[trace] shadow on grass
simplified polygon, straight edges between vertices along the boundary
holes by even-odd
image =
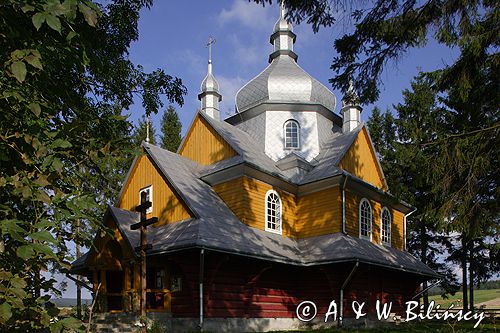
[[[323,329],[304,331],[286,331],[274,332],[277,333],[305,333],[309,332],[314,333],[332,333],[336,332],[357,333],[365,332],[370,333],[452,333],[463,333],[470,332],[493,333],[497,333],[497,327],[495,319],[489,319],[483,321],[476,329],[473,322],[462,322],[458,323],[446,322],[435,322],[431,321],[416,323],[410,323],[397,325],[393,324],[389,325],[385,325],[375,328],[337,328]]]

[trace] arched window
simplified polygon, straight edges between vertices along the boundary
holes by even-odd
[[[360,238],[371,240],[372,236],[372,209],[370,204],[367,199],[363,198],[360,203],[359,210],[359,218]]]
[[[386,206],[382,209],[381,218],[381,240],[382,244],[389,245],[390,247],[391,241],[391,215],[389,210]]]
[[[282,233],[282,215],[281,200],[277,192],[273,190],[269,190],[266,194],[265,201],[265,217],[266,221],[265,230],[268,231],[280,234]]]
[[[284,145],[285,149],[296,149],[300,148],[300,127],[297,121],[293,120],[289,120],[285,122],[284,129]]]

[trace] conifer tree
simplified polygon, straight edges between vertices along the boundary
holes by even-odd
[[[457,281],[449,265],[442,263],[445,258],[441,255],[449,242],[448,235],[440,229],[442,217],[437,209],[440,205],[439,199],[434,193],[430,166],[435,156],[435,147],[421,148],[421,144],[427,142],[437,135],[438,128],[436,118],[439,111],[436,94],[431,89],[431,82],[420,75],[411,85],[412,90],[403,90],[404,102],[395,106],[396,120],[388,110],[382,115],[379,109],[375,108],[368,122],[368,127],[373,138],[374,144],[381,157],[381,162],[391,193],[415,206],[417,211],[409,217],[407,222],[408,250],[430,267],[445,277],[442,286],[445,292],[456,292]],[[423,293],[424,305],[428,305],[428,294]]]
[[[176,152],[181,142],[181,132],[182,126],[179,119],[178,115],[175,109],[171,104],[163,114],[161,121],[161,147],[170,151]]]

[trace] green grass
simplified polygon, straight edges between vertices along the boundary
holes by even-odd
[[[500,289],[492,289],[488,290],[474,290],[474,302],[476,305],[483,302],[491,300],[496,298],[500,298]],[[458,292],[452,296],[450,294],[448,299],[442,299],[441,295],[430,296],[429,301],[434,300],[438,304],[440,304],[442,308],[447,308],[453,302],[455,307],[461,307],[462,292]],[[494,308],[490,306],[489,308]]]
[[[472,332],[491,333],[497,333],[496,324],[493,322],[487,322],[484,320],[477,329],[473,329],[474,323],[463,322],[454,324],[443,322],[427,322],[402,324],[398,325],[393,324],[375,328],[371,328],[350,329],[346,328],[342,329],[335,328],[319,330],[301,331],[286,331],[286,333],[308,333],[306,332],[315,333],[384,333],[460,333]]]

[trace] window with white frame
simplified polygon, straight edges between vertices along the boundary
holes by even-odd
[[[281,200],[277,192],[273,190],[269,190],[266,194],[265,201],[265,230],[268,231],[280,234],[282,233],[282,209]]]
[[[151,206],[146,210],[147,215],[148,214],[152,213],[153,209],[153,190],[152,186],[153,185],[149,186],[140,190],[139,193],[139,204],[141,204],[141,197],[143,192],[147,193],[146,194],[146,201],[150,201],[151,202]]]
[[[391,215],[389,210],[386,206],[382,209],[381,218],[381,240],[382,244],[389,245],[391,244]]]
[[[284,145],[285,149],[299,149],[300,147],[300,127],[297,121],[293,120],[289,120],[285,122],[284,129]]]
[[[366,198],[363,198],[360,203],[359,208],[359,218],[360,238],[371,240],[372,236],[372,210],[371,206],[369,202]]]

